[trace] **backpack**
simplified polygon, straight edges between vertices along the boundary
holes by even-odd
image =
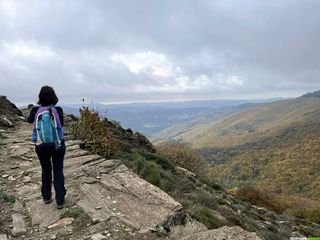
[[[58,148],[60,147],[60,144],[64,137],[64,131],[62,126],[60,122],[59,116],[55,107],[54,106],[50,106],[46,107],[40,106],[36,113],[35,117],[33,133],[32,134],[32,141],[37,145],[43,144],[50,145],[54,144],[55,147]]]

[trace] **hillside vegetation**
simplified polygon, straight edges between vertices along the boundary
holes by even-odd
[[[281,197],[286,196],[296,196],[294,201],[290,202],[292,207],[302,201],[320,199],[320,167],[319,163],[320,157],[320,101],[319,92],[311,93],[295,99],[279,101],[260,105],[212,122],[208,124],[200,124],[188,129],[182,134],[178,135],[173,139],[181,139],[199,150],[211,165],[208,170],[212,179],[226,188],[232,188],[253,185]],[[313,201],[308,204],[300,204],[302,208],[315,207]]]

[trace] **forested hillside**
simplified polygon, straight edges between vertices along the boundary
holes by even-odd
[[[228,188],[239,187],[251,184],[262,187],[266,187],[272,192],[306,197],[315,199],[320,197],[320,167],[319,163],[320,155],[320,100],[318,91],[295,99],[273,102],[254,107],[212,122],[208,124],[201,124],[187,130],[182,134],[173,138],[177,140],[181,139],[194,147],[198,148],[211,165],[209,172],[214,180]]]

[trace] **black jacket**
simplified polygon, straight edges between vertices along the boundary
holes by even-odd
[[[29,123],[33,123],[35,119],[36,112],[38,111],[39,107],[40,106],[36,106],[32,108],[29,116],[27,119],[28,124]],[[55,107],[59,116],[60,122],[62,126],[64,125],[63,112],[62,108],[60,107]]]

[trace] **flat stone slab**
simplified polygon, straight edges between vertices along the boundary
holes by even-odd
[[[81,144],[82,143],[84,142],[80,140],[69,140],[65,141],[66,148],[67,147]]]
[[[90,154],[86,151],[81,149],[77,150],[71,151],[68,150],[66,151],[65,158],[73,158],[82,156],[87,155],[88,155]]]
[[[45,228],[51,225],[59,220],[61,211],[57,209],[55,204],[54,201],[50,204],[46,204],[41,200],[37,200],[39,201],[31,201],[27,203],[27,208],[32,217],[32,225],[39,225],[40,228]]]
[[[26,217],[18,213],[16,213],[12,215],[12,226],[13,224],[12,235],[14,236],[18,236],[22,234],[26,233],[26,226],[24,218]]]
[[[112,216],[116,217],[127,225],[139,230],[147,230],[159,224],[163,224],[166,220],[182,208],[181,204],[177,202],[167,194],[157,187],[142,179],[123,165],[119,165],[119,160],[107,160],[91,167],[90,171],[86,170],[86,173],[90,173],[92,178],[95,171],[99,178],[99,182],[95,184],[89,184],[83,183],[80,187],[81,193],[78,205],[93,219],[98,219],[102,221],[108,220]],[[112,168],[113,164],[117,168]]]
[[[78,157],[71,158],[67,158],[65,159],[64,170],[65,177],[67,178],[70,176],[78,174],[82,165],[101,159],[101,156],[97,155],[87,155]]]
[[[81,197],[77,204],[77,205],[83,209],[83,211],[87,213],[92,219],[96,219],[101,222],[101,221],[105,221],[109,219],[113,214],[112,210],[111,209],[112,206],[103,192],[104,192],[104,189],[98,184],[90,184],[84,183],[86,184],[81,184],[80,188],[81,192]]]

